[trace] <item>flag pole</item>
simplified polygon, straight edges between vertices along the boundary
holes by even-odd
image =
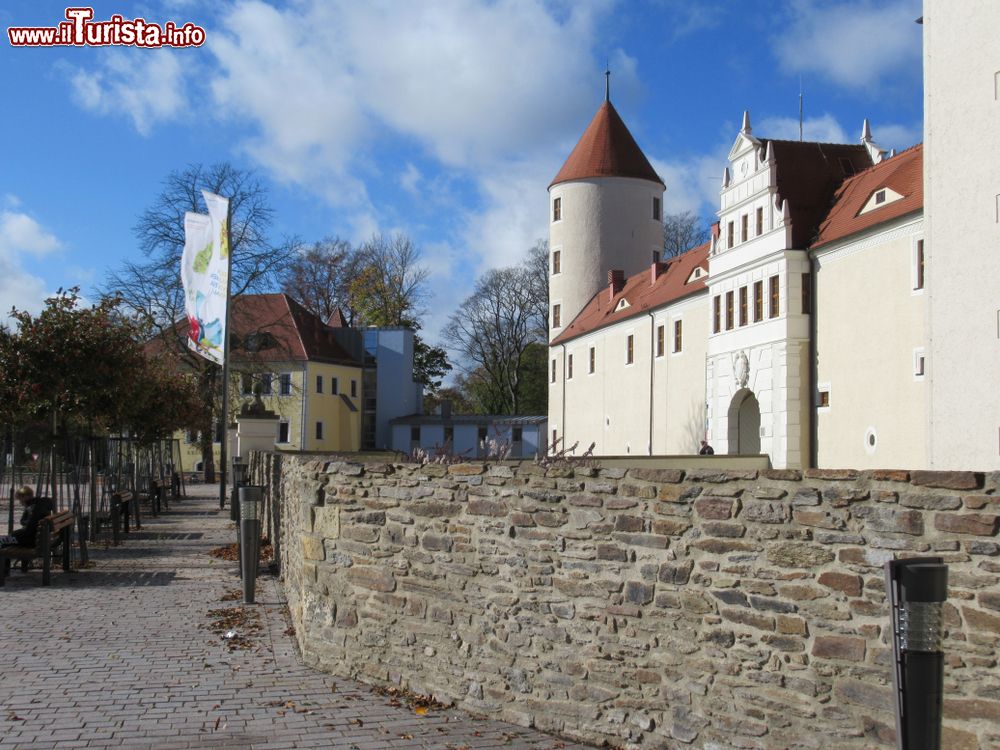
[[[230,391],[229,374],[230,332],[231,281],[233,248],[231,242],[231,219],[232,215],[231,200],[227,200],[227,213],[225,229],[226,235],[225,240],[228,251],[225,317],[226,322],[223,337],[223,359],[222,378],[223,382],[222,413],[222,438],[220,442],[220,483],[219,492],[220,510],[225,507],[227,479],[227,452]]]

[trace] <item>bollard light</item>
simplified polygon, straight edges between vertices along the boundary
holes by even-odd
[[[247,464],[243,463],[240,456],[235,456],[232,460],[232,470],[233,486],[231,496],[230,519],[238,523],[240,519],[240,515],[238,501],[238,488],[246,484],[246,476],[248,468]]]
[[[885,569],[887,598],[890,604],[894,660],[893,679],[896,720],[897,750],[940,750],[943,688],[943,605],[947,598],[947,582],[948,568],[938,556],[886,562]]]
[[[239,551],[244,603],[250,604],[254,603],[256,577],[258,564],[262,505],[263,507],[263,487],[243,485],[238,490],[240,519],[239,526]]]

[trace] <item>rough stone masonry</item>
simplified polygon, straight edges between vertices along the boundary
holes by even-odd
[[[278,479],[269,492],[281,506],[283,576],[302,652],[309,663],[344,676],[401,685],[465,709],[597,744],[634,748],[893,748],[890,665],[891,647],[882,565],[894,555],[940,554],[950,567],[946,649],[944,746],[952,750],[1000,747],[1000,610],[999,475],[912,471],[730,471],[535,465],[527,462],[414,465],[270,454],[258,457],[259,475]]]

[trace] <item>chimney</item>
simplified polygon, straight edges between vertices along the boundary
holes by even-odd
[[[615,297],[624,287],[625,280],[623,270],[609,270],[608,273],[609,297],[609,301]]]
[[[657,261],[652,263],[650,270],[650,283],[651,285],[655,284],[658,278],[665,273],[668,267],[668,263]]]

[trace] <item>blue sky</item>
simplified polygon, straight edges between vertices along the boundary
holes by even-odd
[[[109,270],[138,255],[132,229],[170,171],[195,163],[226,161],[260,173],[276,212],[275,239],[289,234],[310,242],[334,234],[360,243],[374,231],[403,231],[416,240],[430,273],[425,329],[431,340],[482,270],[516,263],[537,238],[547,237],[547,186],[602,101],[606,60],[612,71],[612,101],[667,184],[666,211],[694,210],[708,217],[716,210],[720,177],[744,109],[749,109],[755,135],[797,139],[799,80],[805,93],[805,136],[810,140],[857,142],[863,118],[870,117],[876,142],[887,148],[905,149],[922,139],[920,0],[689,2],[402,0],[363,2],[330,0],[206,2],[195,0],[93,4],[96,21],[117,14],[163,24],[193,22],[207,30],[202,48],[12,48],[5,36],[9,26],[50,26],[65,20],[65,3],[7,0],[0,8],[0,95],[5,104],[0,122],[0,309],[4,318],[12,305],[35,311],[55,288],[78,285],[91,297]]]

